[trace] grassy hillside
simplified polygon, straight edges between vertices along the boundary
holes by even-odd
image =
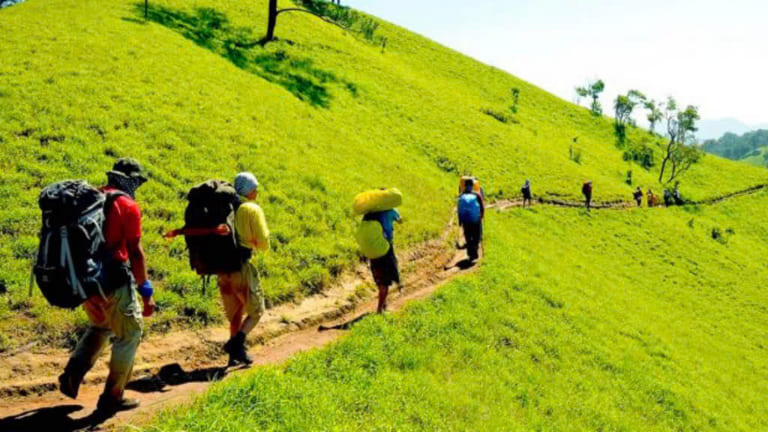
[[[615,146],[610,119],[591,117],[588,112],[501,71],[479,63],[393,25],[380,21],[375,40],[387,39],[386,47],[304,14],[283,14],[277,28],[281,41],[262,47],[248,43],[264,35],[266,1],[153,0],[148,22],[133,0],[34,0],[3,10],[0,14],[0,176],[0,281],[6,301],[0,302],[0,351],[27,341],[31,334],[55,339],[73,334],[73,325],[83,325],[85,315],[49,309],[39,294],[31,300],[25,295],[40,223],[36,200],[40,187],[65,178],[84,178],[98,185],[117,156],[134,156],[147,166],[152,180],[137,194],[144,211],[145,244],[152,278],[158,282],[159,315],[151,322],[158,328],[177,321],[206,323],[221,320],[215,289],[201,296],[198,279],[188,270],[183,242],[165,243],[159,236],[164,230],[181,225],[185,192],[194,184],[213,177],[231,179],[239,170],[252,170],[264,185],[261,198],[273,235],[273,251],[260,259],[268,303],[292,300],[322,290],[335,275],[356,260],[350,201],[357,191],[383,185],[396,185],[407,194],[402,212],[408,221],[399,234],[398,243],[408,245],[436,236],[448,219],[459,174],[468,170],[479,176],[492,197],[516,195],[523,180],[530,177],[536,195],[578,197],[582,180],[593,179],[597,200],[628,198],[632,188],[623,182],[631,167],[636,184],[655,186],[656,172],[628,166]],[[708,156],[683,181],[683,194],[699,199],[763,182],[767,173]],[[521,89],[518,114],[511,113],[511,88]],[[632,130],[631,140],[664,141]],[[577,164],[568,156],[572,144],[583,155]]]
[[[764,291],[768,264],[753,259],[768,254],[768,228],[749,223],[749,215],[768,206],[768,192],[755,197],[741,198],[713,207],[598,212],[589,217],[582,210],[541,208],[489,215],[487,255],[480,273],[453,281],[431,299],[411,306],[402,316],[373,317],[357,325],[346,339],[324,350],[304,355],[279,367],[260,369],[217,385],[191,406],[164,413],[148,431],[349,430],[473,430],[495,430],[765,430],[768,426],[768,360],[765,355],[768,332],[767,300]],[[724,233],[718,241],[712,238],[713,228]]]
[[[755,166],[762,167],[768,167],[768,147],[764,147],[755,151],[749,156],[741,160]]]

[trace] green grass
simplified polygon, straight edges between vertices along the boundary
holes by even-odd
[[[262,368],[217,384],[192,405],[164,412],[147,431],[351,430],[702,430],[747,431],[768,429],[768,356],[768,318],[764,282],[768,276],[768,262],[753,259],[768,254],[768,227],[751,223],[750,215],[768,206],[768,192],[757,196],[736,199],[714,207],[592,212],[591,217],[581,210],[540,207],[492,214],[487,222],[487,256],[479,273],[452,281],[429,300],[409,306],[403,314],[369,318],[355,326],[348,337],[326,349],[302,355],[281,366]],[[713,227],[732,232],[719,242],[711,237]]]
[[[167,243],[159,236],[164,230],[181,225],[185,193],[192,185],[210,178],[231,179],[237,171],[252,170],[264,185],[261,199],[273,236],[273,251],[259,259],[268,304],[291,301],[322,290],[334,276],[357,261],[350,202],[360,190],[385,185],[397,186],[406,193],[402,213],[409,221],[397,235],[402,248],[436,236],[449,218],[459,174],[469,170],[480,177],[491,197],[514,197],[525,179],[530,177],[536,195],[578,198],[581,181],[593,179],[597,201],[630,197],[632,188],[624,183],[627,170],[633,169],[635,183],[655,187],[656,172],[629,166],[615,147],[610,118],[595,119],[582,109],[501,71],[475,61],[386,22],[380,22],[372,38],[346,32],[307,14],[281,14],[277,32],[281,40],[265,47],[242,44],[264,35],[266,1],[153,0],[148,22],[133,0],[34,0],[0,12],[0,180],[0,282],[9,288],[0,304],[0,331],[10,338],[0,349],[15,347],[35,338],[62,345],[86,322],[83,314],[50,309],[39,295],[27,300],[26,291],[40,221],[36,200],[40,187],[65,178],[84,178],[99,185],[117,156],[134,156],[149,169],[151,180],[137,195],[144,210],[145,246],[152,278],[157,282],[158,315],[150,322],[154,329],[222,321],[214,289],[202,296],[197,278],[188,269],[183,242]],[[765,182],[766,172],[708,156],[683,179],[683,193],[690,198],[703,198]],[[569,149],[575,137],[582,156],[579,164],[569,159]],[[510,113],[512,87],[521,89],[517,114]],[[663,141],[633,129],[630,140]]]

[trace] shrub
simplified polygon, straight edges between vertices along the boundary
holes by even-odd
[[[634,162],[649,171],[655,164],[655,155],[652,147],[643,142],[638,144],[630,144],[629,148],[626,149],[623,154],[623,159],[626,161]]]

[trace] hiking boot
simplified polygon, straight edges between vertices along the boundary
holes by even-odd
[[[140,404],[139,400],[127,398],[117,399],[110,395],[102,394],[99,398],[97,405],[97,410],[102,413],[107,414],[113,414],[122,411],[131,410],[137,408]]]
[[[235,348],[233,352],[230,355],[229,359],[228,366],[249,365],[253,363],[252,357],[248,354],[246,349],[243,345]]]
[[[65,371],[58,377],[59,385],[59,389],[61,393],[73,399],[77,398],[82,380]]]
[[[245,365],[249,365],[253,363],[252,359],[248,354],[245,345],[245,335],[243,332],[239,332],[234,336],[224,345],[223,349],[229,356],[228,366]]]

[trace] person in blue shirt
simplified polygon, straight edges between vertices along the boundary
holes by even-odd
[[[402,223],[402,218],[397,210],[393,209],[385,211],[368,213],[364,216],[364,220],[369,221],[377,221],[381,224],[384,236],[390,244],[389,250],[385,256],[370,260],[370,266],[374,280],[379,290],[379,295],[377,313],[381,313],[386,310],[387,305],[386,300],[388,295],[389,287],[393,284],[401,284],[398,264],[394,249],[394,222]]]
[[[474,182],[471,178],[465,181],[465,189],[459,197],[457,206],[459,225],[463,228],[468,258],[472,262],[476,261],[479,257],[478,249],[482,239],[482,224],[484,216],[485,207],[482,195],[474,192]]]

